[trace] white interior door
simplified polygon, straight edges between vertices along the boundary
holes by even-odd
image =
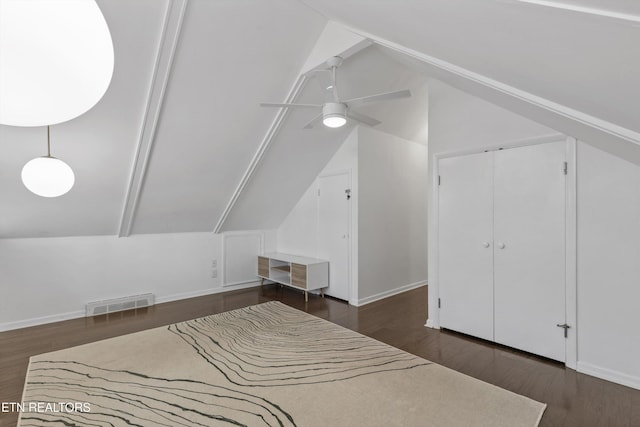
[[[495,152],[494,199],[494,263],[495,341],[513,347],[565,362],[565,344],[564,331],[556,325],[565,323],[565,176],[564,172],[565,142],[556,142],[499,151]]]
[[[350,249],[349,220],[349,202],[345,190],[350,189],[350,179],[349,172],[334,174],[320,176],[318,180],[318,258],[329,260],[329,288],[324,292],[331,296],[348,301],[349,297],[350,283],[349,253]]]
[[[493,180],[493,153],[489,152],[439,160],[440,185],[439,190],[439,235],[438,239],[439,289],[441,303],[440,316],[440,326],[489,340],[493,340],[493,244],[492,240],[493,230],[492,198]]]

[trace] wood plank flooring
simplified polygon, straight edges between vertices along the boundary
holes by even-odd
[[[77,319],[19,330],[0,333],[0,402],[20,402],[29,357],[35,355],[155,327],[243,307],[271,300],[277,300],[437,363],[482,380],[548,404],[540,426],[577,426],[640,427],[640,391],[577,373],[557,363],[455,333],[430,329],[423,326],[427,317],[427,288],[423,287],[358,308],[336,300],[310,295],[308,304],[300,292],[274,285],[265,286],[264,293],[258,288],[200,297],[163,304],[146,309],[84,319]],[[17,414],[0,412],[0,427],[7,427],[16,425]]]

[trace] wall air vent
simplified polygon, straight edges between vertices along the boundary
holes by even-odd
[[[139,308],[153,306],[155,303],[155,296],[150,293],[147,294],[137,295],[107,300],[92,302],[86,304],[86,317],[94,316]]]

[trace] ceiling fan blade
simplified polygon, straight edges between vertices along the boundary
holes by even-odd
[[[372,127],[377,125],[381,123],[381,122],[369,116],[352,111],[348,111],[346,115],[347,117],[351,119],[365,124]]]
[[[306,104],[284,103],[260,103],[260,106],[265,107],[273,107],[282,108],[286,107],[307,108],[322,108],[322,105],[312,104]]]
[[[400,90],[391,92],[378,94],[357,98],[351,99],[343,102],[347,104],[350,107],[358,106],[363,104],[375,102],[385,101],[404,98],[411,97],[411,94],[410,90]]]
[[[304,126],[304,129],[311,129],[322,119],[323,115],[322,113],[315,117]]]

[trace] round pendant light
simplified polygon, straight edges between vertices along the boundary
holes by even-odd
[[[65,122],[81,115],[90,109],[102,98],[111,81],[114,65],[114,53],[112,39],[106,22],[95,0],[0,0],[0,124],[15,126],[42,126]]]
[[[67,193],[73,186],[75,181],[75,177],[73,171],[65,162],[50,155],[50,131],[48,126],[47,130],[48,150],[47,156],[39,157],[33,159],[26,163],[22,170],[21,177],[24,184],[28,190],[39,196],[51,198],[61,196]]]

